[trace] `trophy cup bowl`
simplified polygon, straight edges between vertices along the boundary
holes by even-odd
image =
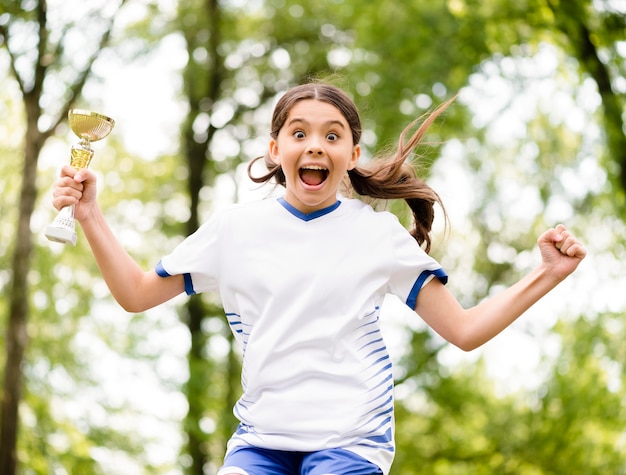
[[[68,114],[68,118],[71,130],[82,140],[70,148],[70,165],[78,169],[87,168],[93,158],[94,152],[90,145],[93,142],[103,139],[109,135],[115,124],[114,120],[104,115],[94,112],[78,109],[71,109]],[[53,223],[46,227],[45,236],[51,241],[75,245],[77,240],[74,216],[74,205],[61,209]]]

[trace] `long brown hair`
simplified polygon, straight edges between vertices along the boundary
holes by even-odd
[[[418,176],[413,165],[409,160],[415,149],[421,142],[428,128],[455,98],[444,103],[432,112],[411,122],[400,135],[397,149],[387,156],[374,159],[362,167],[358,166],[347,172],[352,188],[357,194],[377,199],[404,199],[411,209],[414,220],[413,227],[410,232],[420,245],[424,244],[426,253],[430,251],[431,243],[430,234],[434,217],[434,204],[438,203],[446,216],[442,200],[436,192]],[[353,142],[356,146],[360,141],[362,130],[360,117],[355,104],[342,90],[332,85],[317,83],[309,83],[289,89],[278,101],[273,112],[270,135],[275,139],[283,126],[293,105],[301,100],[312,99],[326,102],[335,106],[346,119],[351,129]],[[278,184],[285,186],[285,177],[281,167],[272,161],[267,154],[256,158],[248,166],[248,174],[254,183],[265,183],[274,178]],[[269,172],[258,177],[252,175],[252,166],[262,158]]]

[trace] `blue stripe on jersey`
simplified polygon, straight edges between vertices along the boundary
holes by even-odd
[[[416,281],[412,288],[406,301],[406,305],[410,307],[413,311],[415,308],[417,299],[420,291],[425,281],[429,276],[433,275],[439,279],[445,286],[448,280],[448,276],[446,272],[441,268],[434,270],[426,270],[422,272]]]
[[[383,341],[383,339],[381,338],[374,340],[368,343],[367,343],[360,348],[359,347],[359,351],[370,345],[372,345]],[[375,332],[370,332],[373,333],[377,333]]]
[[[365,372],[362,376],[362,383],[365,387],[367,397],[363,401],[363,409],[359,423],[354,429],[360,435],[358,439],[354,441],[355,445],[375,448],[387,452],[394,452],[392,427],[393,423],[393,383],[392,364],[378,324],[380,315],[380,307],[376,306],[373,310],[365,315],[362,324],[353,330],[353,346],[358,353],[365,366]],[[243,323],[240,314],[230,312],[226,314],[228,323],[238,340],[243,340],[244,346],[244,357],[248,338],[250,331],[250,326]],[[245,419],[241,413],[251,409],[256,401],[245,398],[246,384],[245,374],[242,373],[242,385],[245,392],[238,401],[234,408],[235,415],[241,420]],[[247,440],[245,434],[254,433],[255,428],[242,423],[231,440]]]
[[[226,316],[233,332],[241,334],[243,333],[243,329],[242,327],[243,325],[241,321],[240,315],[239,315],[235,313],[226,313]]]
[[[247,348],[248,341],[250,333],[250,329],[251,325],[243,323],[240,315],[236,313],[231,312],[227,312],[226,315],[228,323],[231,329],[237,340],[241,343],[242,347],[243,356],[245,356]]]
[[[384,401],[376,407],[372,409],[368,412],[368,414],[379,410],[386,407],[388,409],[387,410],[383,412],[389,412],[389,405],[392,403],[393,399],[391,395],[389,395],[385,401]],[[393,388],[392,386],[388,386],[384,394],[388,394],[392,389]],[[375,399],[379,399],[378,395]]]
[[[370,441],[375,443],[377,447],[390,451],[394,451],[393,446],[388,444],[392,441],[391,429],[389,427],[384,434],[376,436],[369,437],[365,440]],[[387,423],[391,423],[391,416],[384,421]],[[358,444],[361,445],[367,445],[365,444]],[[382,425],[378,427],[382,427]]]
[[[369,378],[366,382],[372,379],[373,379],[382,373],[383,373],[392,368],[392,364],[391,362],[389,363],[378,371],[378,372]]]
[[[372,399],[368,401],[367,405],[371,405],[372,403],[377,405],[362,415],[375,413],[373,417],[364,424],[362,425],[366,425],[374,420],[381,417],[384,414],[393,411],[393,407],[392,405],[393,399],[392,395],[393,385],[388,385],[382,392],[378,394]],[[381,402],[379,401],[384,400]]]
[[[390,372],[386,377],[375,386],[369,389],[370,392],[375,390],[382,385],[392,380],[393,378],[393,376]]]
[[[393,393],[393,385],[392,364],[378,324],[380,308],[377,306],[372,312],[366,315],[367,321],[360,326],[356,331],[363,332],[354,342],[360,345],[357,351],[373,373],[362,381],[369,387],[370,398],[365,404],[367,408],[363,415],[372,416],[357,429],[363,433],[361,441],[357,445],[372,446],[387,451],[393,451],[392,435]]]

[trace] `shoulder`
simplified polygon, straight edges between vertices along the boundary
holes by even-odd
[[[397,216],[389,211],[383,210],[376,210],[370,205],[358,199],[347,198],[342,198],[341,200],[344,213],[353,215],[381,225],[388,225],[392,227],[402,226]]]
[[[380,214],[372,208],[372,206],[363,201],[359,199],[340,197],[341,205],[340,209],[347,214],[352,214],[366,216],[375,216]]]
[[[223,240],[231,240],[236,236],[245,236],[249,239],[250,233],[270,227],[281,221],[281,208],[275,198],[270,198],[261,200],[233,204],[218,209],[213,212],[205,223],[199,228],[205,233],[209,232],[218,234],[218,239]]]
[[[417,243],[410,233],[408,229],[402,224],[397,216],[389,211],[383,210],[375,210],[372,206],[357,199],[342,199],[342,208],[345,203],[340,225],[342,232],[354,235],[358,235],[360,239],[366,239],[374,244],[379,248],[384,245],[395,246],[403,242],[407,245],[417,245]]]
[[[276,200],[272,198],[228,205],[213,212],[208,221],[216,220],[217,221],[227,221],[233,219],[237,220],[252,217],[263,217],[275,213],[278,208],[276,205]]]

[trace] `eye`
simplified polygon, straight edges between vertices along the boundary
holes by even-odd
[[[293,133],[294,138],[299,139],[301,139],[305,138],[305,135],[303,131],[298,130]]]
[[[335,133],[330,133],[325,137],[330,141],[335,141],[339,139],[339,135]]]

